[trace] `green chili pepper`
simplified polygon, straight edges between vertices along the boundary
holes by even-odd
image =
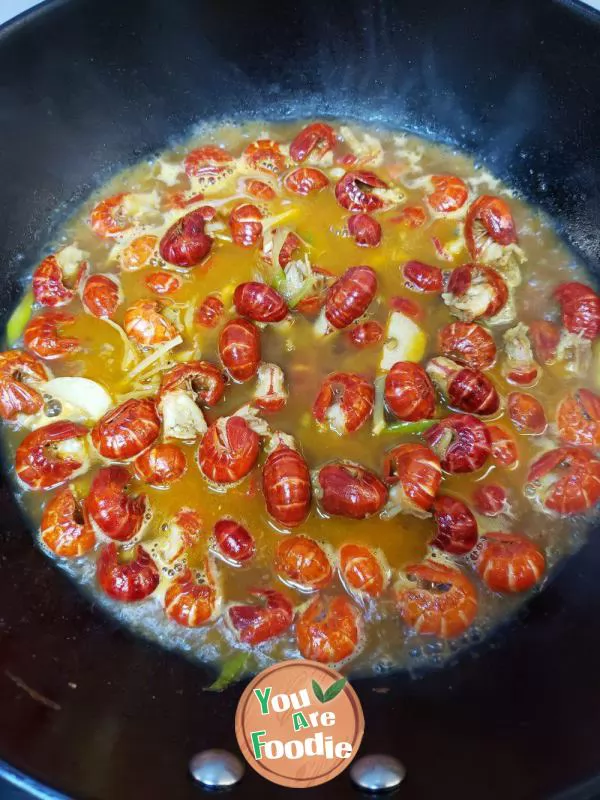
[[[22,298],[10,317],[6,327],[6,336],[8,345],[12,346],[21,336],[31,316],[33,301],[33,294],[30,290]]]
[[[426,431],[438,423],[441,420],[435,419],[429,419],[415,422],[398,422],[387,425],[383,430],[384,433],[395,434],[419,434]]]
[[[311,273],[303,282],[297,291],[290,296],[288,302],[289,307],[293,308],[306,297],[309,296],[315,285],[315,276]]]
[[[244,673],[250,654],[245,651],[240,651],[235,654],[223,662],[220,673],[214,682],[209,686],[204,688],[205,691],[221,692],[231,685],[239,680]]]
[[[275,288],[280,294],[284,294],[287,287],[287,283],[285,273],[281,270],[275,274],[272,281],[273,288]]]
[[[265,275],[267,283],[281,293],[282,293],[286,286],[286,278],[284,270],[277,266],[271,265],[265,265]]]

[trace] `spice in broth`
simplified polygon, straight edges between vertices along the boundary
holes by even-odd
[[[221,126],[115,177],[68,222],[60,241],[34,271],[31,290],[10,322],[9,350],[0,355],[0,413],[21,499],[36,522],[40,546],[124,623],[163,644],[217,665],[247,650],[246,669],[257,669],[276,659],[305,656],[361,674],[439,662],[479,638],[541,585],[557,560],[577,547],[600,495],[600,398],[596,393],[600,301],[585,272],[538,214],[469,158],[417,137],[338,123]]]

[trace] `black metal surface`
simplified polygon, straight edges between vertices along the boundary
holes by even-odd
[[[66,211],[113,171],[160,148],[198,121],[232,117],[351,116],[411,128],[451,141],[475,153],[553,216],[593,269],[600,266],[600,29],[598,17],[579,8],[540,0],[419,1],[306,0],[300,3],[187,0],[61,0],[50,2],[0,31],[0,237],[4,283],[0,303],[0,324],[18,295],[22,272],[32,264]],[[189,756],[208,746],[234,748],[233,715],[241,687],[218,696],[201,692],[207,678],[200,667],[134,638],[104,617],[36,550],[5,483],[0,488],[0,757],[21,771],[75,798],[190,798],[200,793],[186,773]],[[594,797],[600,765],[597,732],[600,726],[600,539],[593,535],[588,545],[530,605],[519,622],[483,649],[463,656],[457,664],[413,682],[405,676],[355,683],[368,720],[363,752],[393,752],[407,765],[408,777],[401,789],[404,798],[450,797],[525,800],[550,797],[585,782],[578,797]],[[249,772],[234,796],[280,797],[284,791]],[[325,787],[306,791],[308,796],[342,796],[353,791],[344,774]],[[31,697],[26,686],[51,701],[49,705]]]

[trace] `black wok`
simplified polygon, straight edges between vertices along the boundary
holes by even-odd
[[[223,118],[356,117],[420,131],[471,151],[545,210],[593,269],[600,268],[600,17],[581,6],[538,0],[438,0],[305,0],[301,3],[252,0],[53,0],[0,30],[0,236],[3,276],[0,313],[2,327],[21,289],[23,277],[67,213],[112,172],[156,151],[200,121]],[[241,686],[219,696],[201,691],[211,677],[200,666],[138,639],[104,616],[36,549],[4,477],[0,489],[0,755],[13,778],[23,774],[76,798],[190,798],[200,793],[187,774],[188,758],[205,747],[235,748],[233,717]],[[600,747],[600,539],[593,529],[588,543],[510,625],[451,665],[414,680],[404,675],[355,682],[368,720],[362,752],[392,752],[404,761],[409,776],[401,788],[403,798],[501,798],[591,797],[600,790]],[[284,792],[249,771],[234,795],[278,797]],[[350,795],[353,791],[346,773],[326,787],[306,791],[313,796]],[[51,703],[29,694],[29,686]]]

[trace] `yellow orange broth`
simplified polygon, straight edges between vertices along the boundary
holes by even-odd
[[[382,243],[376,249],[360,248],[343,231],[348,214],[335,202],[333,179],[329,188],[306,199],[284,191],[268,205],[247,197],[271,215],[292,209],[293,213],[285,222],[310,244],[310,261],[339,275],[352,265],[369,265],[378,273],[379,289],[367,315],[385,325],[391,296],[403,296],[417,301],[424,311],[423,324],[428,336],[425,359],[436,354],[436,331],[453,318],[440,298],[407,291],[400,270],[405,259],[416,259],[448,269],[470,260],[465,249],[457,250],[451,263],[439,258],[431,239],[435,235],[443,244],[459,237],[462,224],[456,220],[436,220],[415,230],[393,221],[402,206],[422,202],[423,190],[407,190],[404,204],[377,216],[383,227]],[[294,435],[312,470],[332,459],[350,458],[380,473],[385,450],[402,441],[419,441],[419,436],[373,435],[369,423],[355,434],[343,436],[319,429],[310,410],[323,379],[332,371],[352,371],[374,379],[382,345],[356,350],[343,332],[317,340],[312,320],[295,313],[292,326],[266,326],[261,332],[263,360],[281,365],[286,375],[290,398],[284,410],[267,416],[270,426]],[[539,216],[469,159],[433,143],[413,137],[398,141],[390,132],[376,131],[387,152],[385,164],[373,170],[387,181],[413,156],[412,174],[455,174],[470,182],[474,194],[502,194],[508,198],[527,262],[523,267],[523,282],[515,294],[519,319],[525,322],[558,312],[550,297],[552,287],[565,279],[586,279],[586,274]],[[195,457],[198,445],[183,445],[189,465],[185,476],[166,490],[145,487],[155,514],[143,541],[148,545],[161,536],[161,526],[185,505],[198,509],[204,524],[203,542],[190,554],[190,566],[201,565],[214,521],[227,514],[244,524],[257,540],[257,555],[251,565],[238,569],[221,564],[219,570],[225,601],[249,601],[248,588],[267,585],[284,591],[296,606],[306,602],[308,596],[283,585],[273,571],[273,553],[283,534],[267,515],[260,487],[260,464],[239,485],[221,494],[211,489],[199,473]],[[477,638],[523,599],[495,595],[483,587],[467,563],[462,565],[477,586],[480,603],[479,620],[460,642],[449,645],[408,632],[396,613],[390,590],[378,604],[365,609],[365,645],[350,667],[358,672],[377,671],[439,659],[461,644]],[[545,549],[549,564],[575,547],[580,537],[577,525],[536,513],[522,493],[527,467],[548,438],[517,436],[520,455],[519,467],[511,470],[494,468],[490,459],[479,473],[444,477],[442,490],[462,497],[470,504],[475,485],[484,479],[501,483],[508,489],[516,518],[506,529],[527,532]],[[337,548],[346,541],[382,548],[395,575],[404,565],[422,560],[435,530],[434,521],[402,514],[386,522],[376,517],[362,521],[323,517],[314,506],[308,520],[295,530]],[[95,236],[87,222],[90,209],[101,199],[119,191],[164,192],[184,190],[190,185],[182,169],[175,186],[167,186],[157,178],[161,162],[142,163],[122,173],[91,198],[67,224],[60,244],[73,242],[90,253],[93,272],[119,272],[126,300],[113,318],[120,324],[125,310],[137,298],[155,297],[143,280],[161,265],[126,274],[109,255],[113,243]],[[204,660],[222,661],[238,648],[222,621],[199,629],[187,630],[166,619],[158,598],[127,606],[109,600],[96,588],[93,566],[97,552],[63,565],[105,605],[137,630]],[[102,321],[83,313],[78,299],[66,308],[79,316],[69,333],[81,339],[84,351],[50,365],[55,375],[82,375],[99,382],[115,396],[125,396],[133,388],[121,364],[123,349],[119,335]],[[260,272],[260,248],[243,249],[224,239],[216,239],[207,263],[182,274],[183,286],[170,298],[183,313],[213,291],[223,296],[228,319],[235,314],[231,297],[237,284],[255,278]],[[160,156],[167,163],[179,164],[187,151],[200,144],[217,143],[239,156],[246,144],[266,132],[280,142],[290,142],[301,125],[252,125],[204,130],[199,136]],[[173,352],[169,365],[184,353],[219,363],[217,344],[219,328],[209,330],[195,326]],[[533,393],[541,399],[550,421],[568,384],[560,367],[547,368]],[[249,667],[259,667],[269,659],[297,655],[294,628],[284,636],[257,649]],[[209,421],[234,411],[252,397],[254,380],[242,385],[228,384],[224,401],[205,415]],[[20,494],[37,523],[46,495]],[[488,372],[503,396],[511,389],[496,366]],[[85,493],[99,465],[94,463],[91,471],[76,481]],[[24,433],[5,429],[11,453]],[[480,531],[498,529],[499,521],[478,517]],[[505,327],[492,329],[500,355]],[[514,432],[504,413],[497,420]],[[336,578],[332,590],[343,591]],[[230,185],[221,196],[234,194]],[[227,211],[243,199],[227,204]]]

